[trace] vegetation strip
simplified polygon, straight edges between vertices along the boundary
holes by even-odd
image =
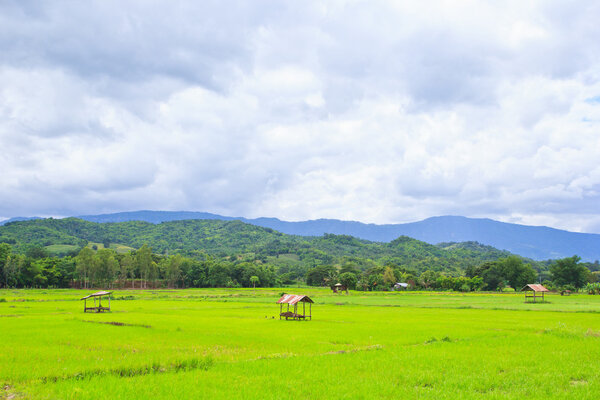
[[[72,375],[60,376],[42,377],[41,380],[44,383],[54,383],[59,381],[76,380],[83,380],[95,377],[109,376],[124,377],[132,377],[144,375],[172,372],[179,372],[195,370],[207,370],[214,366],[214,361],[212,357],[201,358],[203,359],[195,358],[176,361],[170,364],[164,365],[157,363],[140,367],[124,367],[112,369],[102,369],[83,371]]]
[[[337,293],[352,290],[370,291],[419,289],[468,292],[475,291],[518,291],[533,282],[539,282],[548,289],[566,295],[582,290],[590,294],[600,294],[600,262],[582,262],[578,255],[557,260],[536,261],[474,242],[429,244],[404,236],[387,243],[372,242],[345,235],[326,234],[320,237],[305,237],[290,235],[236,221],[178,221],[156,225],[148,223],[125,223],[97,224],[73,218],[14,222],[0,227],[0,288],[25,287],[141,288],[208,287],[272,287],[294,284],[329,287]],[[134,300],[135,296],[127,295],[112,300]]]
[[[379,344],[374,344],[376,345],[373,345],[345,350],[330,351],[330,352],[323,353],[320,355],[328,355],[339,354],[354,353],[366,351],[382,350],[383,346]]]
[[[129,326],[136,327],[151,328],[153,327],[149,325],[139,324],[135,324],[127,323],[112,321],[97,321],[85,320],[81,320],[81,322],[104,324],[116,326]]]

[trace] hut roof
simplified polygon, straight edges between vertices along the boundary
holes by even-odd
[[[540,284],[528,284],[522,288],[521,291],[525,291],[530,290],[536,292],[549,292],[549,290],[542,285]]]
[[[82,298],[80,299],[82,300],[87,299],[92,297],[96,297],[108,295],[112,293],[113,292],[104,291],[100,291],[89,295]]]
[[[308,296],[304,295],[285,294],[276,302],[279,304],[289,304],[293,305],[298,303],[299,302],[303,302],[314,303]]]
[[[341,287],[344,286],[340,283],[337,283],[333,286],[337,287]]]

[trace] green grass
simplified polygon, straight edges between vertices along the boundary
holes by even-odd
[[[75,245],[54,244],[56,245],[53,245],[45,246],[45,248],[48,252],[50,255],[63,254],[69,253],[69,252],[77,250],[79,247]]]
[[[109,248],[114,250],[119,254],[123,254],[128,253],[136,249],[133,248],[122,244],[110,243]],[[94,242],[89,242],[86,247],[92,248],[96,245],[96,249],[103,249],[105,248],[103,244]]]
[[[135,250],[133,247],[128,246],[120,244],[116,244],[112,243],[110,244],[110,248],[114,250],[119,254],[125,254]]]
[[[429,292],[332,294],[329,290],[309,288],[276,289],[234,289],[142,290],[115,291],[112,302],[113,313],[84,315],[79,298],[90,291],[62,290],[0,290],[0,334],[0,397],[45,399],[98,398],[124,399],[149,398],[323,399],[333,397],[347,399],[397,398],[450,399],[464,398],[595,399],[600,395],[600,296],[575,295],[564,297],[549,294],[547,304],[526,304],[522,294],[466,294]],[[312,322],[279,321],[276,301],[281,292],[308,294],[315,299]]]

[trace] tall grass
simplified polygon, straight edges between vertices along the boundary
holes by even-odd
[[[235,398],[264,399],[287,398],[324,398],[363,399],[400,397],[434,399],[481,398],[597,398],[600,393],[600,298],[593,295],[549,296],[549,304],[525,304],[522,294],[382,293],[359,293],[338,296],[324,289],[305,288],[300,290],[314,298],[313,321],[279,321],[275,302],[282,291],[294,293],[297,289],[257,289],[254,296],[251,289],[200,289],[161,291],[116,291],[112,299],[113,313],[84,315],[79,297],[88,292],[71,290],[0,290],[0,330],[0,385],[0,397],[48,399],[108,397],[112,399],[159,398]]]

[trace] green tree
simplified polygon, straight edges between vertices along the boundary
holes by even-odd
[[[116,254],[113,249],[99,249],[94,256],[94,261],[92,264],[94,268],[94,276],[97,282],[111,288],[119,270],[119,264],[116,258]]]
[[[0,243],[0,279],[4,285],[4,287],[8,287],[8,284],[4,268],[5,268],[6,263],[12,252],[10,245],[6,243]]]
[[[357,284],[358,279],[356,274],[351,272],[345,272],[341,274],[340,275],[340,283],[346,287],[346,293],[348,293],[348,289],[355,289]]]
[[[582,259],[576,255],[574,256],[557,260],[550,266],[550,271],[552,275],[552,280],[556,286],[572,285],[579,289],[583,287],[588,281],[589,270],[578,262]]]
[[[419,283],[425,288],[430,288],[436,281],[439,275],[436,271],[427,270],[422,273],[419,278]]]
[[[383,280],[383,275],[378,273],[373,273],[369,275],[368,275],[367,279],[368,289],[371,290],[382,290],[385,288],[385,284]]]
[[[147,288],[147,280],[152,268],[153,259],[152,258],[152,249],[145,244],[137,250],[136,255],[136,266],[139,271],[142,278],[142,285]]]
[[[122,258],[120,262],[120,278],[125,282],[128,278],[132,278],[132,288],[134,287],[135,269],[135,259],[131,253],[126,253]]]
[[[33,279],[33,286],[34,286],[38,288],[46,288],[47,286],[48,279],[46,277],[41,274],[36,274]]]
[[[330,285],[332,281],[336,279],[337,270],[333,266],[327,265],[322,265],[311,269],[307,272],[306,279],[306,283],[311,286],[326,286]]]
[[[49,255],[46,249],[42,246],[35,245],[29,247],[26,252],[26,256],[34,259],[45,258],[49,256]]]
[[[181,268],[183,263],[183,257],[180,255],[170,256],[167,264],[166,275],[169,287],[175,287],[176,282],[180,281],[182,274]]]
[[[76,257],[76,271],[80,278],[83,287],[86,288],[88,287],[88,278],[90,271],[92,267],[94,252],[88,247],[84,247],[79,253]]]
[[[389,287],[393,286],[397,281],[395,276],[394,271],[390,266],[387,266],[384,271],[383,276],[383,280],[385,284]]]
[[[530,264],[524,264],[522,258],[515,256],[511,256],[500,260],[499,259],[498,263],[502,272],[502,276],[515,291],[519,290],[527,284],[535,282],[537,273],[531,266]]]
[[[259,283],[259,277],[255,275],[254,275],[250,277],[250,281],[253,285],[253,289],[255,290],[256,284]]]
[[[479,291],[483,289],[485,287],[485,283],[482,277],[477,276],[475,276],[471,278],[470,279],[469,285],[472,291]]]
[[[24,257],[16,254],[13,254],[8,256],[5,262],[4,267],[4,276],[6,287],[15,287],[19,286],[21,271],[23,267],[24,263]]]

